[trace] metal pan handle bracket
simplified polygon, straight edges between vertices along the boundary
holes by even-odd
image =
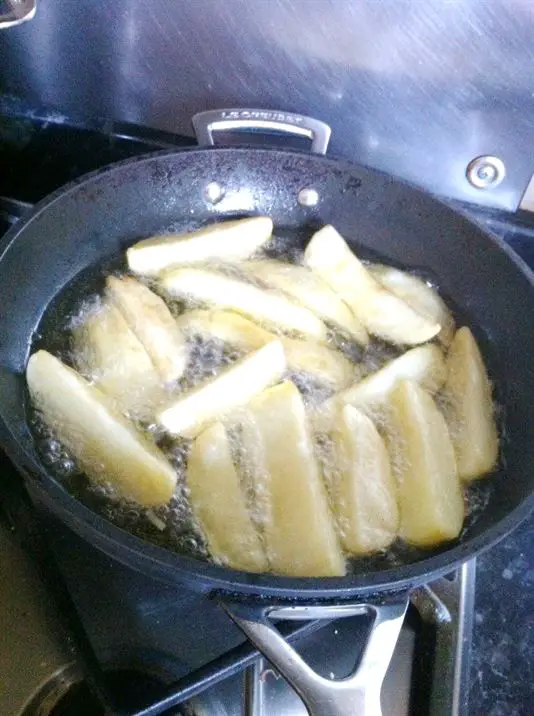
[[[220,600],[220,605],[255,646],[273,665],[299,694],[311,716],[381,716],[381,687],[395,648],[404,619],[408,603],[408,597],[404,596],[394,601],[378,605],[374,604],[357,604],[267,607],[224,600]],[[323,619],[327,621],[370,613],[374,618],[370,634],[358,666],[349,677],[338,680],[326,679],[315,672],[283,637],[272,623],[271,618],[300,620]]]
[[[37,4],[37,0],[6,0],[7,10],[4,12],[0,13],[0,30],[18,25],[26,21],[30,20],[35,16]]]
[[[311,151],[318,154],[326,154],[331,134],[331,129],[327,124],[319,120],[302,115],[286,112],[252,109],[224,109],[207,111],[194,115],[192,122],[197,140],[200,145],[215,145],[214,134],[219,131],[253,131],[276,132],[295,137],[304,137],[311,140]]]

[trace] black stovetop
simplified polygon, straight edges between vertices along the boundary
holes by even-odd
[[[534,688],[534,522],[532,518],[500,545],[478,559],[469,713],[475,716],[526,716],[531,713]],[[54,113],[22,106],[11,98],[0,98],[0,195],[33,204],[63,184],[91,170],[121,159],[162,148],[187,146],[193,143],[191,139],[101,120],[66,121]],[[178,595],[162,585],[154,585],[151,592],[129,575],[129,589],[116,603],[109,594],[98,597],[83,590],[83,578],[67,585],[85,605],[86,613],[95,615],[94,642],[103,652],[111,647],[102,636],[111,632],[111,626],[123,621],[122,635],[128,634],[128,642],[113,645],[127,662],[130,654],[140,654],[147,642],[145,629],[152,629],[151,642],[160,654],[169,652],[167,624],[172,623]],[[243,640],[233,626],[221,621],[213,606],[195,595],[184,595],[190,615],[190,639],[184,640],[183,652],[177,662],[175,649],[170,671],[175,676],[201,663],[207,651],[215,656],[230,644],[238,644]],[[459,207],[491,231],[500,235],[534,268],[534,222],[527,216],[512,216],[485,212],[474,207]],[[54,536],[58,553],[66,547],[78,562],[79,575],[88,567],[82,544],[72,552],[72,536],[65,537],[60,530]],[[13,219],[13,206],[4,212],[0,201],[0,234]],[[201,610],[208,626],[202,635],[197,634],[195,615]],[[6,477],[9,467],[0,460],[0,482]],[[109,560],[99,554],[103,570]],[[115,567],[119,588],[121,567]],[[153,655],[143,654],[149,662]]]

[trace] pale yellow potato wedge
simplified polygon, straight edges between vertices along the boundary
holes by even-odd
[[[356,555],[370,554],[388,547],[395,540],[399,527],[399,512],[397,504],[396,485],[391,470],[389,458],[384,442],[373,423],[368,417],[352,406],[346,405],[339,411],[332,435],[334,463],[332,467],[331,496],[341,542],[346,552]]]
[[[441,331],[441,325],[414,310],[410,305],[383,287],[372,275],[355,255],[335,228],[329,225],[314,234],[305,251],[304,264],[323,279],[345,302],[370,333],[394,344],[407,345],[415,345],[423,343],[435,337]]]
[[[345,404],[353,405],[368,415],[371,419],[382,422],[385,404],[391,391],[400,380],[407,379],[414,380],[432,394],[438,392],[444,384],[447,373],[445,361],[441,350],[436,345],[431,344],[412,348],[402,355],[386,363],[382,368],[334,395],[315,408],[312,417],[314,429],[317,433],[330,433],[338,410]]]
[[[256,492],[260,495],[259,505],[262,515],[263,535],[271,568],[276,573],[291,576],[314,577],[344,575],[346,569],[329,506],[326,491],[315,455],[302,398],[297,388],[287,380],[278,386],[268,389],[251,401],[245,412],[242,428],[243,452],[252,463],[251,476],[259,481]]]
[[[310,310],[335,328],[360,344],[365,346],[368,342],[368,335],[366,330],[348,307],[324,281],[306,267],[275,260],[264,259],[246,262],[242,265],[243,269],[249,276],[259,280],[271,287],[282,291]]]
[[[358,367],[354,364],[339,351],[330,348],[324,345],[308,340],[304,340],[281,337],[281,341],[286,355],[288,370],[297,373],[307,373],[316,380],[327,385],[338,392],[359,378],[360,374]]]
[[[161,379],[144,347],[130,329],[116,306],[104,304],[98,311],[90,315],[82,325],[73,329],[73,334],[77,367],[82,373],[91,378],[100,389],[114,399],[119,410],[141,420],[150,420],[157,406],[163,403],[166,395]]]
[[[248,512],[245,496],[241,488],[240,479],[233,463],[229,438],[223,425],[218,422],[210,426],[196,438],[192,445],[188,461],[186,479],[190,495],[190,504],[206,538],[209,551],[214,560],[225,566],[249,572],[265,572],[268,568],[267,558],[259,536]]]
[[[186,334],[195,334],[207,339],[214,338],[231,345],[240,350],[247,351],[256,350],[272,340],[277,340],[278,336],[239,314],[231,311],[212,309],[193,309],[180,314],[176,320],[180,330]]]
[[[167,234],[142,240],[127,250],[126,254],[129,268],[135,273],[152,277],[173,266],[203,262],[211,260],[220,260],[229,261],[246,259],[250,257],[272,237],[273,223],[269,217],[260,216],[211,224],[198,230],[183,234]]]
[[[308,337],[326,343],[327,335],[326,325],[309,310],[293,302],[282,294],[274,291],[265,290],[244,281],[210,270],[195,268],[183,268],[166,272],[161,278],[161,287],[169,296],[219,308],[234,311],[273,330]]]
[[[248,355],[222,371],[217,375],[177,398],[171,405],[158,414],[157,420],[170,434],[187,438],[194,438],[211,423],[224,417],[232,411],[248,402],[256,395],[280,379],[286,369],[286,361],[283,347],[279,341],[275,340]]]
[[[441,329],[436,338],[446,347],[450,346],[455,330],[455,322],[451,313],[437,291],[419,277],[392,267],[380,264],[371,264],[367,268],[377,280],[389,291],[407,303],[416,311],[430,320],[441,325]]]
[[[303,340],[280,336],[279,339],[283,345],[286,356],[288,371],[309,373],[314,379],[327,384],[335,390],[341,390],[359,377],[358,368],[340,352],[311,340]],[[212,337],[245,351],[254,350],[279,337],[239,315],[230,311],[212,311],[199,309],[183,313],[176,319],[180,329],[187,333],[195,333],[204,337]]]
[[[391,463],[397,484],[400,515],[400,535],[409,543],[421,546],[431,546],[453,539],[460,534],[464,518],[464,501],[453,446],[445,420],[428,392],[415,382],[403,380],[399,382],[390,394],[387,435],[387,442]]]
[[[110,300],[120,312],[149,355],[156,369],[165,383],[174,382],[183,375],[187,362],[187,354],[186,343],[173,317],[164,301],[146,286],[133,278],[109,276],[106,283],[106,292]]]
[[[116,411],[110,398],[48,352],[41,350],[30,357],[26,371],[26,378],[33,403],[41,413],[44,421],[54,435],[72,455],[79,466],[92,481],[110,483],[118,495],[135,501],[144,506],[149,507],[166,504],[172,496],[176,482],[176,473],[161,451],[126,419]]]
[[[482,476],[492,470],[498,460],[499,446],[499,439],[495,420],[491,386],[479,348],[469,328],[464,326],[456,332],[447,359],[448,374],[443,393],[443,402],[445,414],[455,449],[459,473],[462,480],[469,481]]]
[[[415,381],[431,393],[436,393],[443,387],[447,374],[446,366],[442,351],[435,345],[430,344],[413,348],[400,356],[388,362],[381,368],[342,392],[339,396],[343,402],[359,407],[369,405],[381,404],[398,381],[402,379],[409,379]]]

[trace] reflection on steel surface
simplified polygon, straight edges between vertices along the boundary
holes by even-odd
[[[34,18],[36,11],[36,0],[5,0],[0,9],[0,29],[5,29],[16,26]]]
[[[323,119],[333,128],[333,151],[403,177],[442,195],[515,210],[533,172],[534,158],[528,148],[534,146],[532,79],[534,4],[529,0],[362,0],[358,2],[335,0],[276,0],[251,3],[247,0],[158,1],[132,0],[47,0],[32,21],[0,34],[0,53],[3,58],[1,89],[67,111],[79,111],[116,118],[191,135],[190,118],[195,112],[219,107],[250,106],[303,113]],[[507,175],[500,185],[483,192],[471,186],[465,175],[469,162],[480,155],[496,155],[506,164]]]
[[[519,206],[521,210],[532,212],[534,211],[534,176],[532,176],[529,182],[521,199]]]

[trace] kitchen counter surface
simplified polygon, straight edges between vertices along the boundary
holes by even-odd
[[[509,537],[496,547],[477,559],[477,580],[471,674],[469,716],[531,716],[534,712],[534,515]]]

